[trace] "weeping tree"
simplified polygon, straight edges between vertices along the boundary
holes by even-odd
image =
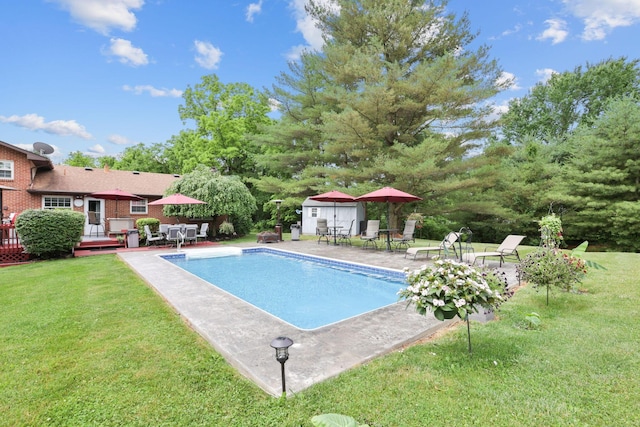
[[[192,218],[210,218],[214,220],[220,216],[228,216],[227,220],[233,224],[235,231],[239,234],[245,234],[250,231],[252,224],[252,216],[256,209],[256,201],[244,183],[237,176],[226,176],[203,165],[198,165],[192,171],[173,183],[167,190],[166,195],[178,193],[206,202],[206,204],[180,205],[166,205],[163,210],[165,216],[182,216]]]
[[[332,187],[349,188],[357,195],[388,185],[423,197],[435,194],[443,198],[450,192],[465,187],[476,187],[483,183],[468,179],[468,166],[463,160],[493,126],[486,101],[501,89],[500,70],[495,61],[490,60],[487,46],[470,47],[475,38],[466,15],[458,18],[446,12],[446,1],[370,0],[338,0],[332,3],[310,0],[306,10],[323,34],[325,43],[322,52],[305,52],[298,62],[291,62],[289,72],[280,75],[270,94],[280,105],[281,119],[267,128],[257,139],[263,154],[257,157],[257,164],[266,175],[257,181],[258,186],[283,198],[291,196],[303,197]],[[402,207],[398,204],[393,211],[396,215]]]

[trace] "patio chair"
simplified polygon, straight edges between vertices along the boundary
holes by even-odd
[[[478,258],[483,258],[483,265],[486,257],[499,257],[500,261],[499,266],[501,267],[507,256],[514,256],[519,262],[520,259],[517,248],[521,242],[526,236],[520,235],[508,235],[496,250],[487,252],[486,247],[484,252],[472,254],[473,259],[472,264],[474,264]]]
[[[317,221],[316,233],[319,237],[318,239],[318,243],[323,239],[325,240],[327,244],[329,244],[329,240],[330,232],[327,223],[327,219],[325,218],[318,218]]]
[[[105,234],[105,230],[103,221],[101,220],[100,215],[98,212],[90,211],[87,213],[88,217],[88,224],[91,225],[90,231],[89,235],[91,235],[93,232],[94,227],[96,230],[96,237],[98,237],[100,229],[101,226],[102,228],[102,232],[103,236]]]
[[[198,227],[197,224],[186,224],[183,233],[183,243],[187,243],[194,244],[197,242]]]
[[[418,255],[424,253],[425,253],[428,258],[429,252],[433,252],[437,251],[439,257],[441,252],[444,252],[446,258],[452,249],[457,258],[457,252],[455,248],[455,243],[459,237],[459,233],[455,232],[450,232],[442,241],[438,246],[424,247],[418,247],[408,248],[405,254],[405,259],[408,255],[412,255],[414,261]]]
[[[340,230],[338,233],[338,243],[341,244],[349,245],[349,247],[352,243],[351,240],[353,225],[355,221],[355,219],[353,219],[348,230]]]
[[[164,241],[165,239],[164,235],[161,233],[152,233],[148,224],[147,224],[143,226],[145,234],[147,246],[154,245]]]
[[[196,241],[197,243],[197,239],[200,238],[206,240],[208,236],[208,233],[209,223],[205,222],[201,224],[200,229],[196,236]]]
[[[409,246],[409,242],[411,241],[415,242],[414,235],[416,220],[407,220],[405,223],[404,229],[401,237],[394,237],[392,242],[395,246],[396,250],[403,246],[405,246],[408,250]]]
[[[181,230],[182,228],[179,226],[169,226],[167,230],[166,240],[172,244],[175,244],[179,248],[184,242],[184,235]]]
[[[379,237],[379,228],[380,220],[368,220],[366,229],[364,233],[360,235],[360,239],[364,241],[362,248],[365,249],[371,244],[373,245],[374,249],[377,249],[377,241]]]

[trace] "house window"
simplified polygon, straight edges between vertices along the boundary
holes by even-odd
[[[316,218],[318,217],[320,212],[320,208],[319,208],[313,207],[315,208],[310,208],[309,212],[309,216],[312,218]]]
[[[64,196],[43,196],[43,209],[72,209],[72,198]]]
[[[147,204],[147,199],[142,199],[144,200],[139,200],[131,201],[130,208],[130,213],[133,214],[146,214],[148,213]]]
[[[0,179],[3,179],[10,180],[14,179],[14,165],[13,161],[5,160],[0,160]]]

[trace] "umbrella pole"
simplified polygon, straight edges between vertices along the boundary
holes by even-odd
[[[334,233],[334,246],[338,245],[337,244],[336,229],[336,217],[337,219],[336,212],[336,203],[334,200],[334,219],[333,223]]]
[[[391,225],[390,222],[390,203],[388,199],[387,201],[387,251],[391,251],[390,240]]]

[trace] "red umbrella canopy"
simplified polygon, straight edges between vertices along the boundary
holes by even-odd
[[[114,190],[109,190],[97,192],[90,194],[91,197],[103,199],[108,200],[142,200],[142,197],[133,194],[119,189],[112,189]]]
[[[379,202],[402,203],[422,200],[422,198],[418,197],[402,191],[395,189],[391,187],[384,187],[384,188],[371,192],[356,198],[357,201],[375,202]]]
[[[206,202],[177,193],[171,195],[152,202],[148,203],[148,205],[173,205],[196,204],[206,204]]]
[[[354,197],[336,190],[334,190],[329,192],[320,194],[315,196],[311,196],[310,199],[317,201],[328,202],[350,202],[355,201]]]
[[[121,200],[129,201],[134,200],[142,200],[143,198],[139,196],[133,194],[119,189],[112,189],[114,190],[109,190],[97,192],[90,194],[91,197],[103,199],[108,200],[116,200],[115,212],[115,216],[118,217],[118,201]]]

